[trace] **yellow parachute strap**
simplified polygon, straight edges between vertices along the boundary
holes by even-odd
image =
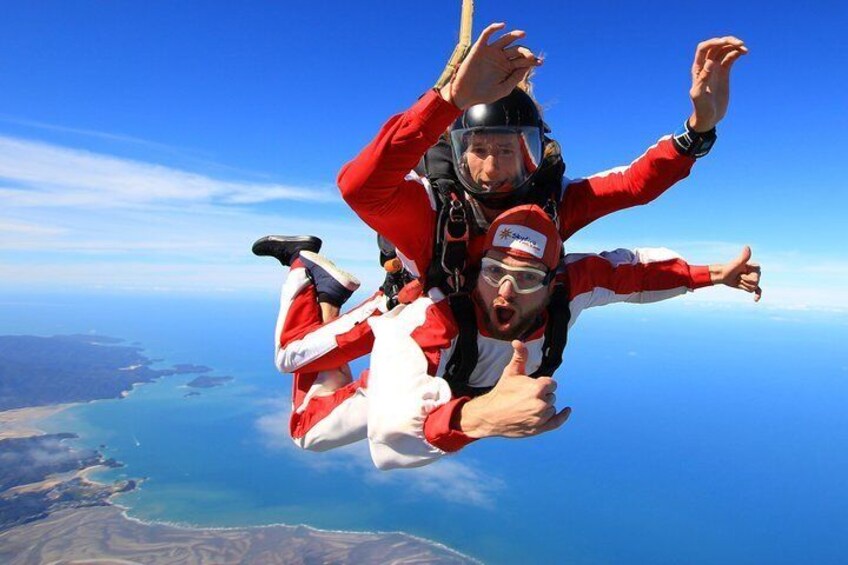
[[[450,81],[467,54],[471,45],[474,4],[474,0],[462,0],[461,20],[459,40],[444,70],[435,85],[435,89],[440,89]]]

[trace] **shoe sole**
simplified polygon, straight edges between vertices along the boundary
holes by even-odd
[[[304,250],[299,252],[299,256],[309,261],[320,267],[341,285],[351,292],[356,291],[361,285],[360,281],[353,275],[341,269],[330,260],[314,252]]]

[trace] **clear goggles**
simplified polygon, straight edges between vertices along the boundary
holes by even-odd
[[[507,265],[493,258],[483,257],[479,277],[494,288],[499,288],[505,280],[509,280],[512,284],[514,291],[520,294],[527,294],[535,292],[549,284],[555,272],[548,272],[532,267],[516,267]]]

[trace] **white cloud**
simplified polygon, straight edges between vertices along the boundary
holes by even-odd
[[[497,494],[506,488],[506,483],[500,478],[483,472],[473,465],[472,460],[466,458],[462,455],[455,455],[424,467],[371,474],[370,478],[375,482],[397,485],[407,485],[420,495],[447,501],[452,501],[485,508],[494,508]],[[462,458],[464,462],[460,462],[457,458]]]
[[[274,260],[253,258],[249,248],[255,239],[268,233],[315,234],[325,239],[325,251],[345,269],[363,273],[371,291],[381,277],[373,235],[340,201],[335,189],[314,189],[276,184],[227,181],[153,164],[42,143],[0,136],[0,207],[0,284],[3,288],[52,289],[108,289],[122,291],[201,292],[276,290],[282,273]],[[279,214],[270,213],[271,201],[293,199]]]
[[[4,115],[0,115],[0,120],[9,123],[49,131],[67,133],[100,139],[112,142],[130,143],[131,144],[173,152],[178,150],[171,146],[146,140],[131,136],[80,128],[68,127]]]
[[[28,236],[48,236],[61,235],[63,230],[50,226],[46,226],[33,223],[23,222],[0,218],[0,232],[5,232],[4,237],[8,237],[8,234],[18,234]]]
[[[306,202],[322,202],[337,201],[338,197],[331,188],[317,189],[278,184],[227,181],[151,163],[141,162],[38,142],[4,136],[0,136],[0,177],[17,186],[0,188],[0,201],[6,206],[101,207],[111,208],[161,202],[193,202],[252,203],[276,200],[290,200]]]
[[[258,419],[256,425],[267,448],[285,453],[310,468],[313,472],[331,474],[340,470],[359,475],[360,479],[371,484],[395,488],[402,488],[405,493],[411,493],[418,497],[436,499],[442,502],[456,503],[486,508],[494,508],[497,494],[507,487],[501,478],[483,472],[462,454],[445,458],[425,467],[387,471],[380,471],[375,468],[371,459],[367,444],[364,440],[344,447],[321,453],[304,452],[293,443],[288,432],[288,422],[290,410],[288,401],[277,400],[266,403],[270,411]]]

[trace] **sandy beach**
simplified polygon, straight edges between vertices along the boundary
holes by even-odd
[[[30,407],[14,409],[0,412],[0,440],[6,439],[30,437],[45,434],[36,425],[40,420],[45,419],[74,405],[72,403],[46,406]]]

